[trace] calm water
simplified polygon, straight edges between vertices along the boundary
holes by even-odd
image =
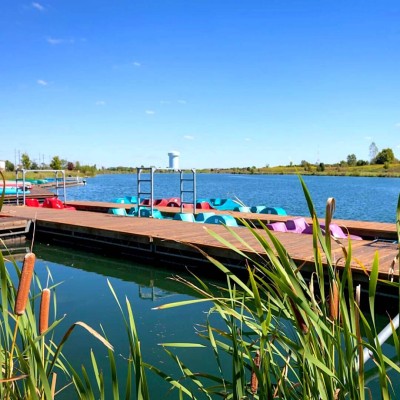
[[[324,215],[326,202],[329,197],[334,197],[336,201],[335,218],[387,222],[395,222],[396,208],[400,191],[400,178],[329,177],[321,176],[305,176],[304,180],[313,199],[317,211],[320,216]],[[284,208],[289,215],[309,215],[307,206],[298,176],[288,175],[265,175],[197,174],[197,198],[204,198],[210,197],[235,198],[250,206],[257,205],[264,205]],[[87,186],[68,189],[67,196],[68,200],[83,200],[110,201],[114,198],[137,194],[137,185],[136,174],[129,175],[105,175],[89,178]],[[154,197],[179,197],[179,174],[156,174],[154,181]]]
[[[49,246],[45,243],[35,243],[34,250],[38,257],[37,270],[42,282],[46,281],[49,270],[55,283],[63,282],[56,290],[58,315],[66,314],[65,319],[57,330],[59,336],[75,321],[84,321],[97,330],[102,326],[116,350],[119,360],[119,368],[123,368],[123,357],[127,355],[126,337],[119,311],[107,284],[108,279],[123,303],[126,295],[132,305],[141,341],[141,346],[145,360],[161,369],[174,371],[168,358],[158,344],[162,342],[197,342],[194,326],[204,321],[208,308],[206,304],[162,311],[156,311],[151,308],[164,303],[193,298],[191,293],[183,286],[168,278],[178,271],[166,270],[162,265],[151,267],[128,261],[110,258],[60,247]],[[397,201],[400,191],[400,179],[332,177],[306,177],[305,180],[320,216],[323,216],[327,197],[335,197],[337,203],[336,218],[394,222]],[[299,181],[296,176],[207,175],[199,174],[197,178],[197,197],[235,197],[248,205],[282,206],[290,215],[309,215]],[[136,194],[136,174],[130,175],[106,175],[88,179],[87,186],[67,189],[67,199],[72,200],[88,200],[109,201],[116,197]],[[77,329],[63,350],[78,369],[81,362],[88,366],[89,349],[93,348],[107,371],[107,359],[105,350],[85,331]],[[216,367],[208,350],[195,349],[189,352],[181,351],[177,352],[189,366],[201,370],[211,370]],[[179,179],[177,175],[158,174],[155,180],[155,197],[176,197],[179,193]],[[149,374],[153,400],[167,398],[166,387],[160,384],[160,380]],[[65,392],[64,399],[74,398],[71,393]],[[396,391],[400,391],[400,382],[394,382]],[[180,270],[180,276],[185,272]]]

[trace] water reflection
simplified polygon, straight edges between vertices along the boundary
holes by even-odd
[[[66,314],[65,318],[57,328],[57,334],[54,339],[56,344],[71,324],[77,321],[82,321],[99,331],[103,330],[110,342],[114,345],[119,371],[124,373],[128,351],[128,344],[121,314],[108,286],[109,281],[123,305],[125,297],[130,301],[133,310],[145,361],[167,372],[179,374],[159,344],[163,342],[199,342],[194,328],[205,322],[205,314],[211,305],[206,303],[155,312],[154,307],[164,303],[191,299],[196,295],[189,288],[171,279],[176,272],[189,278],[183,270],[170,270],[161,266],[155,267],[115,258],[103,257],[74,249],[51,246],[36,241],[33,247],[38,259],[35,271],[44,285],[50,274],[53,283],[62,283],[55,289],[58,316]],[[109,370],[109,362],[105,349],[86,332],[81,330],[73,333],[64,349],[64,353],[77,369],[83,364],[90,369],[90,349],[93,348],[106,377]],[[210,349],[174,350],[185,363],[196,370],[214,373],[216,366]],[[152,375],[148,375],[153,399],[167,398],[168,386]],[[392,339],[383,346],[388,358],[395,355]],[[388,322],[387,315],[377,316],[378,331]],[[397,373],[391,373],[395,390],[400,390],[400,382],[396,382]],[[65,392],[61,399],[75,398],[70,390]],[[366,365],[370,375],[374,376],[372,360]],[[30,242],[21,248],[30,248]],[[378,394],[378,381],[374,386]],[[221,284],[221,282],[211,282],[207,283]]]

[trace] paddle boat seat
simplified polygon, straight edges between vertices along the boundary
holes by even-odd
[[[216,224],[220,224],[228,226],[233,226],[237,227],[238,225],[236,220],[233,216],[229,215],[214,215],[209,217],[203,222],[205,223]]]
[[[108,211],[109,214],[117,215],[118,216],[126,216],[128,215],[125,209],[126,208],[109,208]]]
[[[296,218],[292,220],[287,220],[285,224],[288,232],[300,233],[304,233],[304,232],[309,226],[305,219],[305,218],[300,217],[302,218]]]
[[[335,238],[342,239],[346,239],[349,237],[353,240],[361,240],[363,239],[359,236],[355,235],[350,235],[346,234],[340,226],[336,224],[332,223],[329,226],[331,235]],[[321,225],[321,229],[325,229],[325,225]]]
[[[189,213],[176,213],[173,218],[173,220],[176,220],[188,222],[196,222],[194,215],[195,214]]]
[[[265,207],[258,213],[265,214],[282,215],[287,215],[286,211],[282,208],[278,207]]]
[[[273,231],[286,232],[287,232],[287,230],[286,226],[284,222],[273,222],[275,223],[267,224],[266,223],[267,228]]]
[[[151,213],[151,209],[149,208],[140,208],[139,211],[139,216],[141,217],[159,219],[163,219],[163,217],[159,209],[153,209],[153,214]]]
[[[215,215],[215,213],[213,212],[200,212],[202,213],[198,213],[195,217],[196,222],[198,222],[202,223],[210,217]]]
[[[43,207],[46,208],[59,209],[72,210],[76,210],[76,208],[71,206],[65,206],[62,201],[55,197],[51,197],[53,198],[46,198],[43,203]]]
[[[31,207],[42,207],[42,205],[40,204],[38,199],[25,199],[25,205]]]

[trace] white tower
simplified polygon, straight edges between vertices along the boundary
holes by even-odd
[[[179,168],[179,157],[180,153],[176,151],[172,151],[168,153],[169,159],[169,168],[176,170],[180,169]]]

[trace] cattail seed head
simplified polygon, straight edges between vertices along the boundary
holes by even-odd
[[[333,281],[332,284],[330,296],[330,316],[333,321],[337,321],[339,316],[339,294],[338,285],[336,281]]]
[[[51,293],[49,289],[47,288],[46,288],[42,291],[40,307],[39,328],[39,333],[40,335],[48,329],[49,314],[50,302]]]
[[[292,299],[289,299],[291,305],[293,310],[294,315],[301,330],[303,334],[307,334],[309,330],[307,325],[305,321],[300,312],[300,311],[295,303]]]
[[[24,258],[17,294],[15,302],[15,307],[14,311],[16,315],[22,315],[25,311],[26,306],[28,299],[30,287],[32,279],[35,261],[35,253],[27,253]]]
[[[251,387],[251,391],[253,394],[257,393],[258,387],[258,379],[255,371],[253,370],[251,374],[251,383],[250,381]],[[260,354],[258,350],[257,350],[256,354],[253,360],[254,364],[257,369],[259,369],[260,365]]]

